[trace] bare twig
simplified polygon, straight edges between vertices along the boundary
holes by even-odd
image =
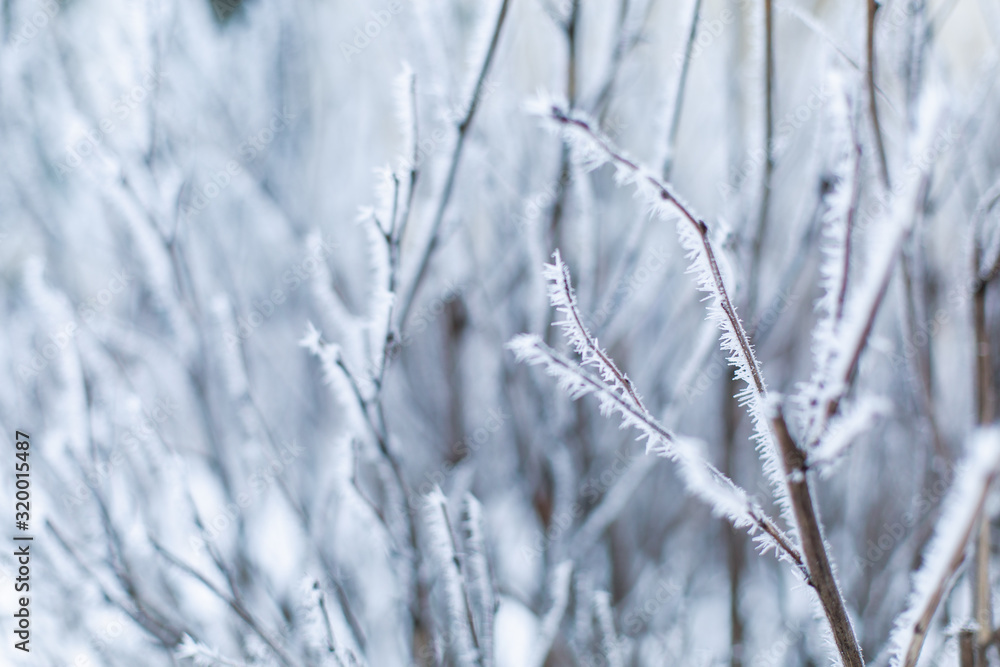
[[[567,55],[566,90],[568,104],[571,109],[576,106],[578,79],[578,56],[577,41],[579,14],[580,8],[579,0],[571,0],[569,15],[563,26],[567,44]],[[571,174],[570,156],[568,147],[564,142],[561,151],[559,174],[556,199],[551,209],[549,225],[550,246],[557,249],[561,244],[561,235],[562,223]]]
[[[976,241],[973,272],[975,277],[974,289],[978,292],[1000,275],[1000,253],[993,248],[991,253],[987,253],[981,242]],[[974,234],[979,234],[982,223],[988,215],[1000,200],[1000,181],[998,181],[982,196],[976,208],[973,228]],[[985,259],[989,264],[988,269],[981,266]]]
[[[978,280],[975,285],[973,297],[973,318],[975,337],[977,424],[981,426],[992,423],[995,416],[995,389],[993,381],[991,345],[986,315],[986,294],[990,281]],[[980,520],[975,556],[975,566],[973,611],[977,626],[975,642],[980,662],[985,665],[985,652],[992,638],[993,630],[990,577],[991,528],[989,518],[984,514]],[[973,256],[973,274],[979,277],[981,250],[977,239]]]
[[[455,568],[460,580],[465,607],[466,620],[468,624],[473,646],[481,663],[482,655],[479,638],[473,613],[472,602],[468,584],[468,565],[465,559],[464,554],[455,538],[455,532],[449,515],[446,500],[440,504],[444,525],[447,531],[454,560]]]
[[[865,73],[866,69],[839,44],[811,13],[799,6],[782,2],[776,6],[779,11],[786,12],[797,19],[805,26],[828,43],[852,69],[860,73]],[[898,115],[898,111],[893,107],[891,99],[876,83],[875,89],[883,103],[883,107]]]
[[[94,570],[85,563],[82,557],[50,519],[46,519],[45,524],[47,528],[90,580],[98,586],[104,599],[120,609],[160,642],[166,648],[173,649],[181,642],[184,633],[182,629],[166,625],[161,614],[150,614],[144,603],[138,598],[130,594],[135,605],[129,605],[127,599],[119,597],[106,586]]]
[[[877,0],[867,0],[867,38],[866,43],[867,69],[866,73],[869,103],[869,111],[876,147],[880,177],[884,188],[889,190],[890,184],[888,168],[882,133],[877,111],[875,76],[875,53],[874,46],[876,15],[879,5]]]
[[[173,554],[154,539],[150,538],[151,543],[155,549],[159,553],[170,563],[199,581],[221,600],[225,602],[270,648],[281,663],[287,667],[292,667],[295,663],[292,659],[269,635],[260,625],[250,612],[236,599],[228,595],[198,571]]]
[[[986,497],[985,487],[977,503],[975,515],[962,530],[960,539],[956,542],[957,546],[952,552],[948,561],[946,571],[946,576],[941,577],[914,624],[912,630],[912,639],[905,652],[904,667],[912,667],[916,664],[932,619],[941,601],[948,590],[955,574],[965,559],[965,548],[978,521],[981,510]]]
[[[959,667],[975,667],[975,648],[974,633],[968,629],[964,629],[959,632],[958,640],[959,642]]]
[[[479,105],[483,88],[498,45],[502,27],[508,14],[510,0],[502,0],[502,2],[485,58],[479,72],[465,116],[457,125],[457,138],[444,186],[431,226],[429,241],[420,257],[415,275],[409,288],[401,302],[398,323],[399,328],[403,329],[417,292],[426,275],[431,257],[440,241],[440,229],[452,194],[465,141]]]
[[[977,625],[976,636],[976,646],[979,656],[980,664],[987,665],[985,653],[992,639],[993,631],[990,573],[991,532],[989,516],[985,511],[979,519],[978,534],[976,544],[973,581],[974,589],[973,593],[974,617]]]
[[[733,530],[726,530],[723,535],[726,547],[729,588],[730,644],[730,667],[742,667],[744,648],[744,625],[740,602],[741,585],[745,568],[746,554],[746,546],[743,536]],[[740,443],[736,442],[742,409],[737,398],[739,391],[735,377],[730,373],[722,384],[723,394],[723,443],[724,456],[722,469],[724,474],[734,479],[737,472],[736,456]]]
[[[577,70],[578,66],[577,57],[577,39],[579,18],[580,0],[571,0],[570,14],[565,26],[565,31],[567,39],[568,51],[567,74],[567,98],[571,107],[576,105],[578,78]]]
[[[629,16],[631,0],[620,0],[617,27],[618,36],[615,42],[607,72],[590,107],[592,111],[602,122],[609,107],[612,92],[626,55],[636,46],[640,39],[641,29],[630,31]],[[650,7],[655,3],[649,2],[647,6],[647,20]]]
[[[662,171],[664,180],[669,181],[674,163],[674,155],[676,148],[676,140],[683,108],[684,95],[688,73],[690,66],[692,50],[695,41],[701,5],[701,0],[694,0],[690,24],[686,39],[683,58],[676,88],[673,98],[673,105],[667,139],[666,154]]]
[[[419,130],[417,96],[417,80],[415,74],[411,74],[408,86],[408,93],[409,113],[412,119],[411,136],[411,151],[409,175],[409,182],[405,204],[400,213],[398,221],[394,218],[392,231],[396,240],[397,250],[399,241],[405,233],[411,210],[419,174]]]

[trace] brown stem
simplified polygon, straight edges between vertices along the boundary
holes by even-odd
[[[568,313],[573,318],[574,328],[583,338],[587,347],[600,361],[603,367],[607,369],[631,398],[637,408],[645,412],[647,411],[627,376],[622,373],[592,337],[583,322],[571,284],[571,278],[568,267],[563,263],[563,297],[566,301]],[[556,261],[559,262],[559,254],[556,250]]]
[[[975,651],[974,636],[971,630],[966,629],[959,632],[959,663],[960,667],[975,667]]]
[[[968,542],[976,525],[987,495],[989,485],[996,474],[994,470],[991,474],[978,497],[972,518],[967,525],[963,527],[960,539],[955,542],[957,546],[951,555],[944,576],[940,578],[933,592],[928,599],[920,615],[914,624],[912,637],[906,650],[903,667],[915,667],[918,658],[935,612],[948,589],[954,575],[965,559],[965,550]]]
[[[870,309],[865,318],[865,324],[860,335],[855,342],[851,357],[842,376],[837,378],[842,384],[843,389],[831,396],[826,405],[822,418],[822,422],[816,430],[817,438],[821,435],[830,419],[837,413],[841,401],[854,374],[866,345],[877,315],[891,279],[896,260],[900,252],[905,235],[901,234],[893,247],[889,249],[892,258],[886,266],[886,271],[879,279],[879,286]],[[917,201],[922,200],[927,187],[928,176],[924,174],[917,190]],[[815,447],[816,442],[811,442],[809,448]]]
[[[876,13],[878,9],[877,0],[868,0],[867,7],[867,39],[866,43],[867,69],[866,73],[870,114],[876,146],[881,179],[885,188],[889,190],[890,184],[887,163],[882,134],[877,112],[875,77],[874,73],[875,61],[874,45]]]
[[[800,536],[802,551],[809,571],[812,584],[818,595],[843,663],[847,667],[863,667],[864,663],[857,640],[829,561],[807,478],[805,455],[794,442],[789,432],[779,404],[771,420],[772,429],[780,446],[791,504]]]
[[[978,281],[973,298],[973,312],[976,352],[976,378],[977,424],[983,426],[993,422],[995,413],[995,390],[992,380],[992,364],[989,334],[986,316],[986,293],[989,282]],[[975,554],[974,603],[974,616],[978,626],[976,634],[976,648],[980,662],[985,665],[985,652],[992,638],[993,629],[989,567],[990,563],[991,531],[989,518],[984,512],[980,522]],[[973,268],[974,274],[978,274],[981,254],[978,245],[974,254]]]
[[[772,427],[783,458],[791,502],[799,531],[810,583],[816,589],[831,627],[838,650],[846,667],[864,667],[857,640],[829,562],[805,473],[805,456],[792,440],[779,407],[772,421]],[[707,224],[691,212],[671,191],[665,184],[630,160],[618,153],[583,120],[569,116],[554,106],[550,116],[560,124],[581,129],[619,166],[627,169],[653,186],[661,199],[674,205],[688,222],[693,225],[701,240],[721,307],[735,335],[740,352],[750,373],[750,385],[760,399],[766,399],[767,392],[748,337],[727,292],[709,237]],[[611,395],[634,413],[634,409],[618,395]]]
[[[677,437],[662,425],[642,406],[637,407],[623,395],[611,390],[602,380],[538,340],[533,346],[546,357],[549,366],[574,374],[579,383],[587,388],[587,392],[594,392],[608,399],[615,404],[615,409],[621,414],[631,420],[642,423],[656,437],[665,443],[674,443]],[[758,506],[752,504],[746,508],[748,515],[753,520],[755,527],[771,537],[776,548],[786,555],[796,565],[806,582],[809,583],[809,574],[804,565],[802,557],[791,542],[774,523]],[[709,464],[710,472],[719,479],[735,486],[728,478]]]
[[[570,153],[569,148],[564,142],[561,152],[557,196],[551,211],[549,227],[550,244],[553,249],[562,246],[561,238],[562,222],[565,211],[570,177]],[[566,89],[569,108],[573,109],[576,105],[577,93],[578,66],[577,61],[577,34],[579,14],[579,0],[572,0],[569,16],[564,26],[568,52],[567,56]]]
[[[983,425],[991,423],[995,417],[995,392],[992,380],[992,366],[989,335],[986,318],[986,291],[987,283],[980,281],[973,296],[973,310],[976,342],[976,376],[977,410],[977,423]]]
[[[708,226],[704,221],[694,215],[672,192],[666,184],[642,169],[638,165],[614,150],[606,141],[596,134],[587,122],[570,116],[557,107],[552,107],[551,118],[562,125],[575,127],[585,132],[609,157],[611,161],[626,168],[655,188],[660,198],[674,205],[688,222],[693,225],[702,242],[713,279],[713,283],[720,296],[720,305],[736,336],[744,360],[751,373],[752,387],[760,397],[766,396],[766,390],[761,373],[752,351],[752,346],[726,289],[708,234]]]
[[[577,91],[577,34],[580,0],[572,0],[570,15],[566,24],[565,30],[567,39],[568,47],[567,80],[567,98],[571,108],[576,105]]]
[[[976,646],[980,664],[987,665],[985,653],[992,638],[993,630],[990,579],[989,571],[991,538],[989,515],[985,511],[980,518],[974,565],[974,617],[978,626],[976,634]]]
[[[742,577],[745,564],[745,546],[743,536],[731,527],[723,532],[726,546],[729,583],[730,647],[730,667],[743,667],[743,655],[744,627],[739,605]],[[736,460],[737,446],[736,440],[740,409],[735,397],[738,393],[734,376],[730,374],[724,384],[725,416],[723,473],[733,479],[737,468]]]

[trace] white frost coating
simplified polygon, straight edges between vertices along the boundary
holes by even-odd
[[[312,650],[321,653],[329,651],[332,643],[326,629],[327,625],[322,608],[325,603],[323,592],[317,579],[311,576],[305,576],[300,584],[300,589],[304,604],[303,624],[306,642]]]
[[[220,293],[211,298],[210,309],[219,333],[220,344],[218,348],[222,371],[226,381],[226,385],[230,399],[240,399],[249,392],[249,384],[240,355],[241,344],[237,343],[239,339],[227,333],[233,327],[237,319],[234,315],[230,301]]]
[[[705,444],[693,438],[679,437],[667,449],[658,444],[651,448],[653,453],[669,458],[677,463],[689,493],[709,505],[714,515],[727,518],[738,528],[752,527],[751,533],[757,526],[749,512],[750,502],[745,492],[726,476],[705,460],[702,453]]]
[[[494,0],[490,2],[480,2],[475,5],[481,8],[477,24],[474,30],[467,53],[467,78],[461,89],[461,108],[457,110],[463,119],[473,103],[479,76],[485,63],[503,0]],[[491,93],[492,87],[487,78],[478,93],[480,102]]]
[[[549,595],[552,601],[549,609],[542,619],[532,654],[531,660],[527,663],[527,667],[543,667],[560,626],[568,604],[573,566],[571,561],[564,561],[555,567],[549,586]]]
[[[178,646],[175,652],[175,656],[181,659],[190,658],[194,664],[200,667],[214,667],[220,665],[228,667],[246,667],[246,663],[242,662],[238,662],[221,656],[217,651],[192,639],[189,635],[185,635],[182,644]]]
[[[63,382],[59,392],[59,426],[52,429],[52,442],[68,447],[75,454],[84,453],[90,440],[88,436],[88,402],[85,389],[85,380],[78,351],[79,340],[73,335],[54,363]],[[38,313],[40,321],[51,331],[66,330],[71,322],[78,329],[83,325],[76,318],[69,300],[65,293],[50,286],[45,279],[45,261],[33,256],[25,263],[23,276],[25,290],[34,310]],[[56,454],[54,445],[51,453]]]
[[[500,596],[496,622],[496,667],[520,667],[531,666],[534,653],[536,649],[536,639],[539,634],[540,621],[528,608],[515,598],[504,596]]]
[[[727,360],[735,369],[735,378],[746,385],[737,395],[738,403],[747,410],[754,428],[754,443],[762,462],[762,468],[771,485],[775,502],[790,525],[794,525],[780,453],[772,435],[766,409],[767,391],[759,365],[750,346],[745,351],[740,339],[749,341],[742,324],[734,310],[735,323],[723,308],[722,286],[716,284],[702,237],[686,220],[679,220],[678,233],[682,247],[691,263],[688,272],[695,275],[698,289],[709,294],[710,303],[707,308],[707,319],[717,325],[721,331],[720,346],[727,355]]]
[[[389,166],[385,166],[374,169],[375,180],[374,187],[375,203],[371,206],[360,206],[358,210],[357,224],[364,224],[374,219],[377,234],[369,234],[368,241],[373,248],[380,248],[384,250],[385,242],[384,236],[391,232],[394,220],[394,211],[398,206],[396,183],[394,179],[395,174]],[[388,258],[386,253],[382,252],[372,258],[376,282],[388,277]]]
[[[389,291],[391,269],[390,265],[388,244],[383,234],[388,233],[388,227],[383,231],[382,226],[387,224],[388,217],[383,217],[379,212],[387,202],[380,203],[374,219],[366,227],[372,272],[371,289],[368,318],[366,325],[367,333],[367,360],[366,367],[370,372],[364,373],[364,381],[381,376],[384,359],[385,335],[389,329],[395,295]],[[393,214],[390,209],[385,215],[389,216]]]
[[[829,343],[823,346],[817,370],[801,401],[815,410],[810,420],[812,437],[823,428],[828,405],[833,405],[843,394],[852,369],[863,346],[891,276],[902,245],[912,226],[917,197],[925,179],[926,167],[919,162],[930,149],[933,142],[938,109],[925,99],[921,106],[919,130],[909,150],[915,161],[908,165],[901,180],[893,188],[894,196],[890,196],[888,212],[885,216],[865,224],[867,228],[866,251],[868,265],[853,283],[843,307],[843,315],[825,338]]]
[[[765,474],[771,483],[775,501],[788,521],[793,521],[779,452],[771,434],[768,420],[764,418],[763,404],[767,390],[749,339],[721,280],[726,280],[728,261],[713,248],[716,273],[713,268],[706,239],[698,228],[700,217],[649,169],[630,159],[613,146],[612,142],[596,130],[598,124],[584,114],[568,115],[543,97],[531,104],[534,110],[542,112],[562,127],[562,136],[570,147],[574,161],[587,171],[609,162],[614,165],[616,182],[620,185],[634,184],[637,196],[655,216],[666,221],[675,219],[678,211],[683,214],[677,225],[680,241],[691,264],[689,272],[694,274],[698,289],[709,294],[708,317],[719,325],[722,332],[720,343],[730,363],[736,367],[736,377],[748,386],[738,396],[740,405],[746,407],[754,426],[754,438]]]
[[[600,640],[599,644],[601,652],[606,658],[608,667],[624,667],[623,648],[624,640],[619,639],[615,627],[610,595],[607,591],[599,591],[594,594],[593,601],[594,617],[600,633]]]
[[[553,263],[544,267],[551,304],[566,318],[558,322],[574,350],[580,355],[583,364],[596,367],[601,377],[595,377],[575,362],[564,357],[544,344],[537,335],[519,335],[507,344],[521,362],[545,366],[546,371],[573,400],[592,393],[599,399],[602,415],[608,416],[615,412],[622,417],[621,428],[636,427],[647,446],[647,453],[654,452],[678,463],[689,492],[710,506],[717,516],[727,518],[738,528],[748,528],[753,535],[766,515],[751,503],[746,493],[707,461],[693,440],[678,438],[655,419],[645,407],[626,376],[622,374],[586,328],[579,313],[568,269],[556,250]],[[780,508],[790,516],[786,485],[779,455],[770,438],[764,402],[768,399],[756,392],[756,381],[749,366],[737,364],[737,377],[748,385],[740,395],[740,405],[746,405],[757,430],[758,451],[763,450],[766,471],[772,475]],[[721,296],[716,291],[716,298],[708,312],[722,327],[723,348],[730,352],[730,362],[742,358],[740,339],[723,309]],[[706,266],[699,272],[699,286],[708,285],[709,292],[713,281],[707,258],[695,248],[689,251],[697,270],[699,259]],[[769,533],[759,541],[763,550],[773,547],[781,559],[788,558],[788,549],[777,544],[775,535]],[[692,231],[690,242],[703,248],[700,237]],[[789,545],[790,541],[775,528],[772,521],[772,531]],[[688,228],[682,220],[680,233],[683,242]]]
[[[339,345],[328,343],[322,340],[322,335],[311,322],[307,322],[307,331],[298,344],[320,359],[325,379],[328,383],[343,372],[337,363],[341,361],[341,351]]]
[[[413,157],[409,154],[413,145],[417,111],[414,107],[412,98],[416,82],[415,74],[410,64],[404,60],[400,74],[394,79],[393,86],[394,104],[400,129],[403,164]]]
[[[638,409],[645,411],[627,376],[618,369],[611,358],[600,348],[598,340],[594,338],[584,324],[578,308],[575,292],[572,286],[568,267],[562,260],[557,249],[553,254],[553,263],[544,266],[544,276],[548,284],[548,294],[551,305],[565,318],[559,321],[553,322],[553,326],[560,326],[565,337],[580,356],[584,366],[593,366],[597,368],[603,381],[624,399]]]
[[[321,325],[331,338],[339,341],[352,358],[361,353],[364,345],[364,337],[363,320],[351,312],[333,289],[334,278],[326,261],[317,261],[315,269],[308,280],[311,294],[322,317]],[[323,248],[323,239],[319,231],[311,231],[306,240],[306,250],[309,255],[318,258],[322,256]]]
[[[846,278],[845,263],[845,252],[848,239],[848,218],[853,197],[854,165],[850,118],[851,110],[845,82],[839,72],[833,71],[829,76],[832,92],[830,134],[830,139],[835,151],[833,170],[835,181],[832,189],[825,199],[827,208],[823,220],[823,260],[820,266],[821,275],[820,282],[823,293],[817,305],[824,326],[831,328],[837,315],[837,301],[840,287]]]
[[[847,277],[847,250],[850,240],[849,218],[854,197],[856,162],[851,158],[854,152],[851,128],[849,95],[843,76],[835,69],[828,76],[832,95],[829,113],[830,141],[834,149],[833,186],[824,201],[826,209],[822,220],[820,278],[821,295],[816,304],[818,318],[813,334],[813,349],[814,369],[810,381],[803,386],[800,395],[795,398],[796,405],[802,409],[807,440],[811,442],[818,438],[827,404],[832,396],[839,394],[842,386],[829,375],[838,342],[840,321],[843,314],[842,296]]]
[[[428,537],[431,557],[439,577],[438,584],[443,587],[448,611],[448,622],[447,635],[451,640],[449,647],[459,665],[474,667],[478,662],[478,656],[474,647],[467,617],[464,584],[458,564],[458,556],[455,551],[451,529],[447,513],[447,499],[437,485],[426,497],[425,517],[428,528]]]
[[[826,430],[819,439],[817,445],[808,455],[809,467],[819,469],[821,476],[827,477],[833,472],[847,450],[859,436],[873,428],[878,420],[891,412],[891,404],[886,400],[876,397],[865,397],[858,400],[856,405],[841,411],[841,415],[831,420]]]
[[[639,408],[584,369],[545,345],[537,335],[525,334],[516,337],[507,344],[520,361],[535,365],[543,365],[549,375],[557,379],[559,387],[574,399],[593,393],[599,398],[602,415],[609,416],[614,413],[622,417],[621,429],[634,428],[640,432],[639,441],[646,440],[647,452],[666,457],[679,464],[688,492],[709,505],[717,516],[727,518],[738,528],[747,528],[753,535],[762,521],[767,521],[776,534],[789,546],[792,540],[781,534],[760,508],[753,504],[744,491],[703,458],[694,440],[677,436],[657,422],[644,408]],[[766,534],[758,539],[764,552],[773,547],[781,560],[788,558],[788,551],[775,541],[774,535]]]
[[[339,617],[341,611],[337,606],[331,607],[331,601],[324,591],[318,579],[312,576],[306,576],[300,586],[305,606],[304,627],[310,647],[318,654],[328,656],[322,664],[340,667],[359,667],[363,664],[368,665],[363,656],[359,661],[358,654],[354,649],[344,646],[339,635],[346,633],[346,628],[334,628],[344,624]]]
[[[954,562],[962,557],[984,503],[989,484],[995,477],[1000,466],[1000,430],[995,428],[976,432],[972,437],[969,455],[956,474],[952,487],[943,504],[943,509],[934,534],[924,552],[923,565],[913,576],[912,590],[905,609],[897,619],[894,630],[890,638],[891,667],[914,664],[916,655],[906,656],[914,642],[918,622],[936,607],[951,583],[955,571]]]
[[[518,360],[533,365],[544,365],[547,373],[556,379],[560,388],[574,400],[589,394],[595,394],[599,401],[602,415],[607,416],[616,413],[622,417],[621,429],[633,427],[640,431],[640,440],[647,440],[647,448],[657,441],[662,441],[662,446],[669,448],[675,436],[655,421],[650,415],[630,401],[608,387],[598,378],[579,366],[575,361],[570,360],[544,344],[537,335],[524,334],[515,337],[506,346],[514,352]]]
[[[493,633],[495,598],[487,558],[483,528],[482,506],[472,494],[466,494],[464,502],[465,509],[464,526],[465,544],[470,592],[479,620],[477,631],[484,667],[491,667],[493,660]]]

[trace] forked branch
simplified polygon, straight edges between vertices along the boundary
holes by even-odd
[[[737,339],[744,362],[750,370],[752,385],[756,393],[762,397],[766,396],[766,389],[748,336],[727,291],[709,235],[709,229],[706,223],[692,212],[689,207],[674,194],[669,185],[660,180],[650,171],[640,166],[620,153],[584,119],[570,115],[554,105],[550,111],[550,118],[561,125],[574,128],[582,132],[598,147],[615,166],[626,171],[628,176],[641,187],[651,187],[660,201],[674,206],[689,223],[701,242],[712,274],[713,286],[720,296],[720,305]]]
[[[863,667],[864,663],[853,627],[829,561],[819,520],[814,507],[806,473],[806,456],[794,442],[788,430],[780,405],[776,404],[771,418],[772,428],[781,449],[791,502],[795,514],[801,545],[813,586],[819,597],[844,665],[850,667]]]

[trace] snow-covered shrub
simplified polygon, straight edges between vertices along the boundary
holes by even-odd
[[[194,0],[187,2],[8,0],[0,13],[0,306],[1,420],[11,441],[0,483],[13,515],[17,461],[31,464],[31,537],[30,654],[7,632],[1,664],[519,667],[687,665],[993,665],[1000,659],[994,612],[1000,435],[996,428],[1000,240],[999,13],[990,3],[794,3],[740,0]],[[1,613],[14,619],[20,563],[13,547],[0,550]],[[16,432],[30,433],[30,455],[16,459]]]

